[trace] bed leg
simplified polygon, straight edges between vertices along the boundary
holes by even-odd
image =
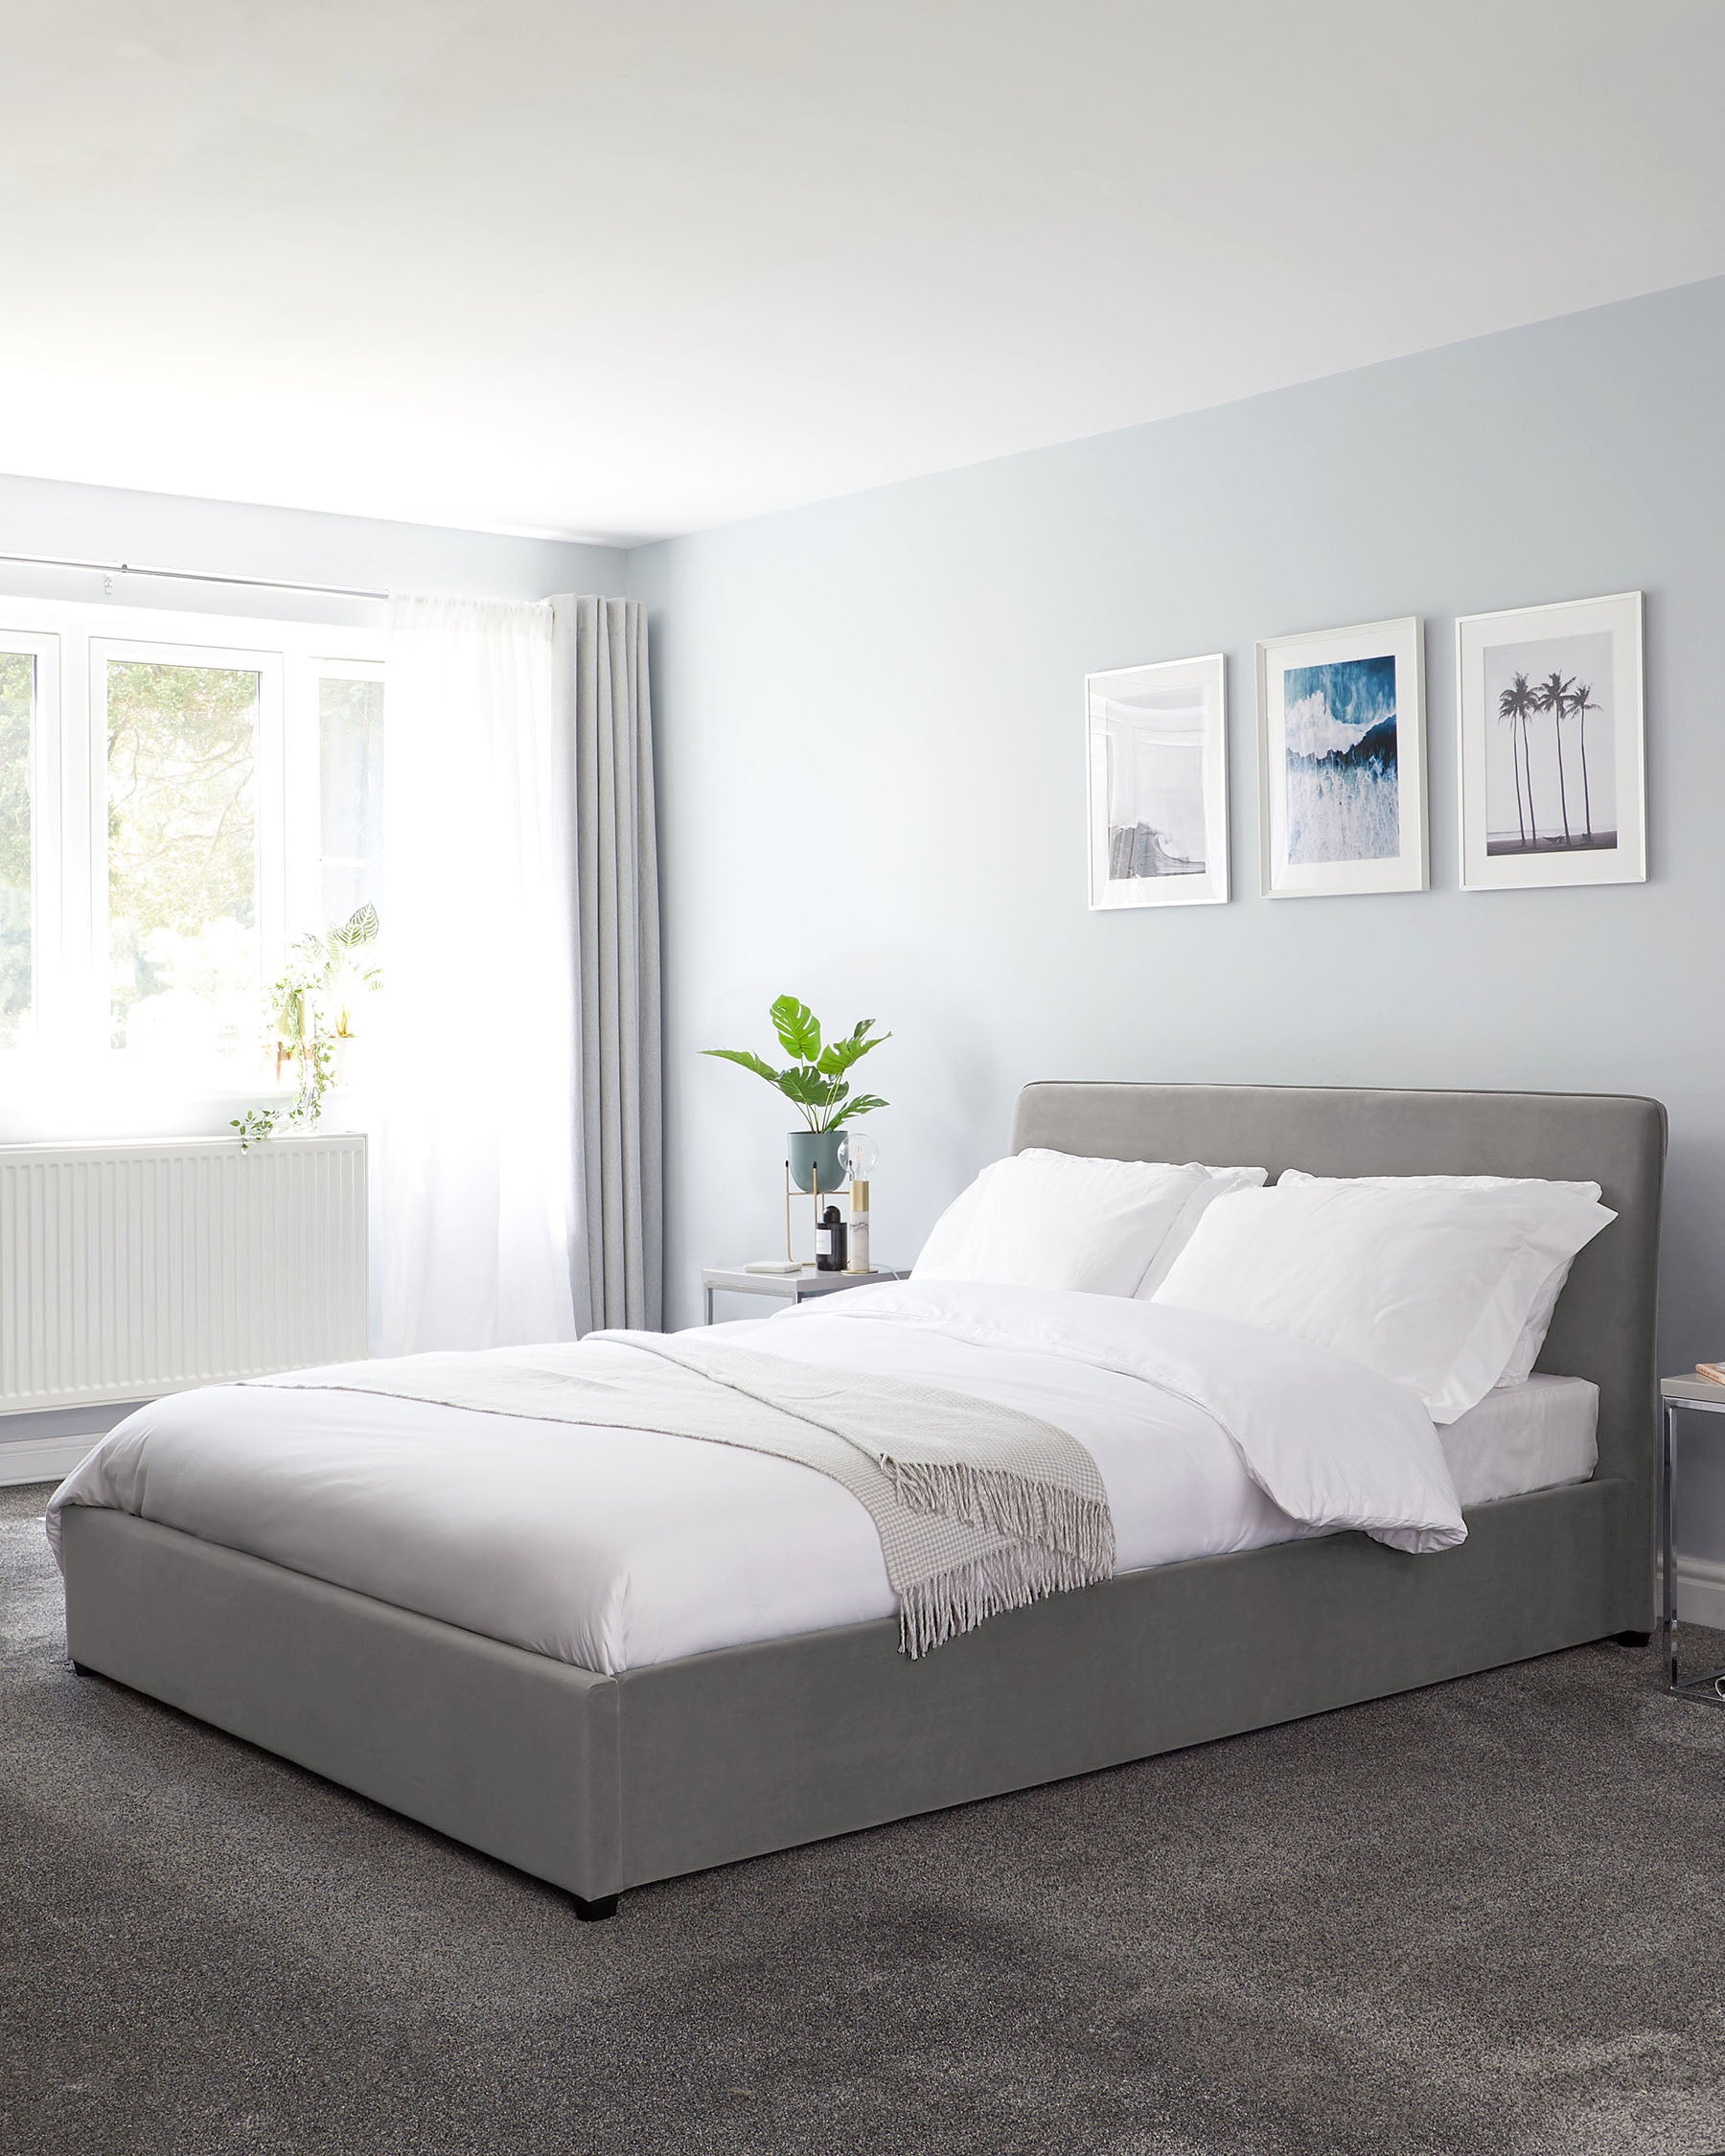
[[[1651,1639],[1651,1632],[1647,1630],[1628,1629],[1612,1636],[1615,1642],[1631,1647],[1646,1648]]]
[[[599,1921],[615,1917],[618,1906],[618,1894],[614,1894],[589,1899],[571,1893],[577,1917],[583,1921]]]
[[[95,1674],[88,1666],[74,1660],[71,1664],[74,1672],[81,1677],[85,1677]]]

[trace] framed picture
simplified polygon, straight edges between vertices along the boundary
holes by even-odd
[[[1220,654],[1089,675],[1086,678],[1088,745],[1090,904],[1092,909],[1220,903],[1229,899],[1225,659]]]
[[[1460,732],[1460,880],[1463,889],[1499,889],[1644,881],[1646,877],[1642,593],[1462,617],[1456,624]]]
[[[1288,897],[1423,890],[1429,883],[1425,785],[1423,636],[1418,617],[1406,618],[1261,642],[1257,645],[1261,884],[1266,896]]]

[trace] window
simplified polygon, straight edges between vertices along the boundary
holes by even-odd
[[[343,921],[365,903],[382,906],[383,688],[380,671],[367,676],[325,672],[319,679],[321,874],[322,911],[329,922]]]
[[[380,892],[383,682],[380,636],[365,631],[0,599],[0,1052],[44,1069],[105,1067],[129,1089],[141,1082],[181,1090],[253,1089],[274,1071],[264,1047],[262,988],[277,975],[293,936],[325,929]]]
[[[34,654],[29,651],[0,649],[0,1049],[14,1047],[30,1028],[34,1000],[34,885],[33,771],[36,684]]]
[[[254,1021],[259,979],[257,778],[261,677],[253,670],[110,657],[104,666],[106,732],[108,966],[112,1048],[138,1045],[201,1061],[237,1054]]]

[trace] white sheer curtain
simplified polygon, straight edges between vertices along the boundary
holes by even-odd
[[[572,1339],[577,1325],[570,1255],[576,1243],[577,970],[574,945],[573,769],[568,729],[555,687],[553,610],[548,605],[402,598],[392,602],[386,722],[385,922],[380,1166],[381,1350],[386,1353]]]

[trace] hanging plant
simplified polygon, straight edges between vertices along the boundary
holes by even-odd
[[[277,1078],[289,1062],[297,1068],[295,1099],[288,1110],[256,1109],[230,1122],[245,1151],[285,1125],[310,1130],[318,1123],[334,1068],[336,1044],[356,1037],[355,1014],[360,998],[375,992],[381,986],[381,969],[363,956],[377,941],[380,923],[375,906],[367,903],[323,935],[303,935],[291,948],[285,971],[266,993],[266,1012],[275,1051]]]

